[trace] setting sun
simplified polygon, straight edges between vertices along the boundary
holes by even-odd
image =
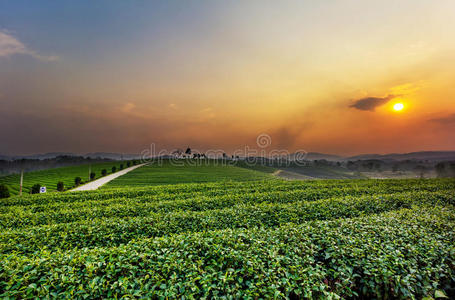
[[[402,103],[397,103],[395,104],[394,104],[393,108],[395,111],[399,111],[403,110],[404,106],[404,104]]]

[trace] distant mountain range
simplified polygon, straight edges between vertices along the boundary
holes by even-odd
[[[141,154],[127,154],[113,153],[99,152],[83,154],[77,154],[65,152],[49,152],[51,153],[40,154],[24,155],[12,156],[4,155],[0,155],[0,160],[6,160],[29,159],[37,159],[41,160],[54,158],[58,156],[81,156],[87,158],[93,158],[93,159],[97,158],[117,160],[124,160],[137,159],[141,158]]]
[[[369,160],[398,161],[411,160],[415,160],[442,161],[446,161],[455,160],[455,151],[420,151],[422,152],[403,153],[381,154],[365,154],[347,157],[337,155],[327,154],[312,152],[307,153],[304,159],[309,160],[317,160],[338,161],[342,161]],[[290,159],[294,159],[299,156],[295,153],[290,155]]]
[[[444,161],[455,160],[455,151],[420,151],[422,152],[400,153],[386,154],[382,155],[378,154],[367,154],[354,156],[342,159],[345,160],[367,160],[371,159],[386,160],[394,160],[398,161],[409,160],[417,160],[440,161]]]
[[[377,160],[390,161],[417,160],[440,161],[444,161],[455,160],[455,151],[422,151],[421,152],[382,154],[365,154],[347,157],[336,155],[313,152],[294,154],[289,155],[289,159],[293,160],[297,158],[308,160],[323,160],[334,161]],[[80,156],[88,158],[103,158],[115,160],[122,160],[137,159],[141,158],[141,154],[124,154],[118,153],[98,152],[83,154],[77,154],[65,152],[51,152],[51,153],[28,155],[11,156],[5,155],[0,155],[0,160],[31,159],[39,159],[41,160],[54,158],[58,156]]]

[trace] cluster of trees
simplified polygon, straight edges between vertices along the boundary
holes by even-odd
[[[455,177],[455,161],[450,161],[452,162],[441,162],[435,165],[435,170],[436,172],[438,177]]]
[[[184,158],[203,159],[207,159],[208,157],[205,153],[201,153],[193,151],[190,147],[187,147],[185,151],[181,150],[183,149],[178,149],[174,150],[171,154],[175,157],[180,158]],[[223,159],[239,159],[239,156],[235,156],[233,155],[229,156],[224,152],[221,154]]]
[[[76,187],[82,184],[82,181],[81,177],[76,177],[74,181]],[[139,162],[136,160],[132,160],[134,161],[130,161],[126,162],[126,166],[129,167],[132,165],[135,165]],[[94,180],[96,178],[96,174],[95,172],[91,172],[90,175],[90,181]],[[107,175],[107,169],[102,169],[101,172],[101,176],[103,177]],[[114,165],[111,169],[111,173],[115,173],[117,171],[117,167],[115,166]],[[122,162],[119,166],[119,170],[123,170],[124,166],[124,165]]]
[[[6,198],[10,197],[10,193],[7,186],[3,184],[0,184],[0,198]],[[41,185],[42,184],[37,183],[32,186],[30,190],[30,194],[35,194],[40,193]],[[57,183],[56,190],[62,193],[65,189],[64,182],[60,181]],[[83,182],[81,177],[77,176],[74,180],[74,186],[78,186],[82,184]],[[134,161],[130,161],[126,162],[126,166],[129,167],[133,165],[139,164],[137,160],[132,160]],[[96,177],[96,173],[94,172],[90,172],[89,177],[90,177],[90,181],[94,180]],[[107,174],[107,170],[102,168],[101,172],[101,176],[106,176]],[[117,167],[113,166],[111,169],[112,173],[114,173],[117,171]],[[119,166],[119,170],[122,170],[124,168],[124,164],[122,162]]]
[[[80,156],[61,155],[54,158],[40,159],[32,159],[28,158],[11,160],[0,160],[0,175],[6,175],[18,173],[22,171],[27,172],[41,170],[60,167],[76,165],[91,163],[95,163],[108,162],[113,160],[108,159],[98,158],[87,158]]]
[[[371,172],[376,171],[378,172],[382,170],[385,164],[383,161],[379,160],[360,160],[356,161],[349,161],[346,163],[346,167],[350,170],[361,171],[369,171]]]

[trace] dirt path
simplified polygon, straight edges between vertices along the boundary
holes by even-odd
[[[316,178],[301,174],[293,172],[282,170],[281,169],[272,173],[273,176],[279,177],[284,179],[293,180],[307,180],[316,179]]]
[[[74,191],[82,191],[95,190],[107,183],[118,177],[119,177],[131,171],[144,165],[146,163],[134,166],[121,170],[117,172],[100,178],[96,180],[95,180],[71,190],[71,192]]]

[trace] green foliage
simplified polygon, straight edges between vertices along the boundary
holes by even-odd
[[[3,184],[0,184],[0,199],[6,198],[10,197],[10,193],[7,186]]]
[[[96,176],[95,172],[91,172],[90,175],[90,180],[94,180]]]
[[[117,169],[116,166],[113,166],[111,170],[113,174],[114,173],[115,173]]]
[[[107,174],[107,170],[106,169],[102,169],[101,174],[102,176],[106,176]]]
[[[64,191],[64,183],[61,181],[60,180],[57,184],[57,191],[61,191],[60,192]]]
[[[126,167],[130,167],[131,166],[131,162],[128,161],[126,165],[128,166]]]
[[[40,193],[41,184],[37,184],[39,183],[35,184],[31,187],[30,192],[31,194],[35,194]]]
[[[76,177],[74,180],[74,182],[75,186],[79,186],[80,185],[82,181],[81,177]]]
[[[0,201],[0,298],[7,298],[202,298],[353,299],[420,299],[453,298],[455,285],[455,181],[448,179],[409,180],[338,180],[316,181],[247,180],[241,182],[221,180],[213,182],[104,189],[78,193],[55,193],[8,198]],[[135,173],[142,180],[143,173]]]
[[[120,163],[119,170],[123,170],[124,166],[125,165],[121,164]]]
[[[62,181],[67,188],[74,187],[74,178],[77,177],[86,178],[89,168],[88,164],[74,166],[55,168],[51,169],[29,172],[24,172],[23,183],[23,193],[28,194],[32,185],[38,182],[44,186],[48,187],[48,192],[52,192],[52,189],[56,190],[56,182]],[[13,174],[15,175],[0,176],[0,184],[3,184],[7,186],[12,196],[20,194],[19,193],[20,174]],[[113,162],[91,164],[91,170],[99,175],[102,169],[110,169],[115,162]]]
[[[152,164],[138,168],[108,183],[104,188],[132,186],[145,186],[166,184],[205,182],[226,181],[244,181],[269,179],[273,178],[271,175],[257,171],[233,166],[219,160],[204,160],[184,159],[172,163],[166,160],[159,162],[152,162]]]

